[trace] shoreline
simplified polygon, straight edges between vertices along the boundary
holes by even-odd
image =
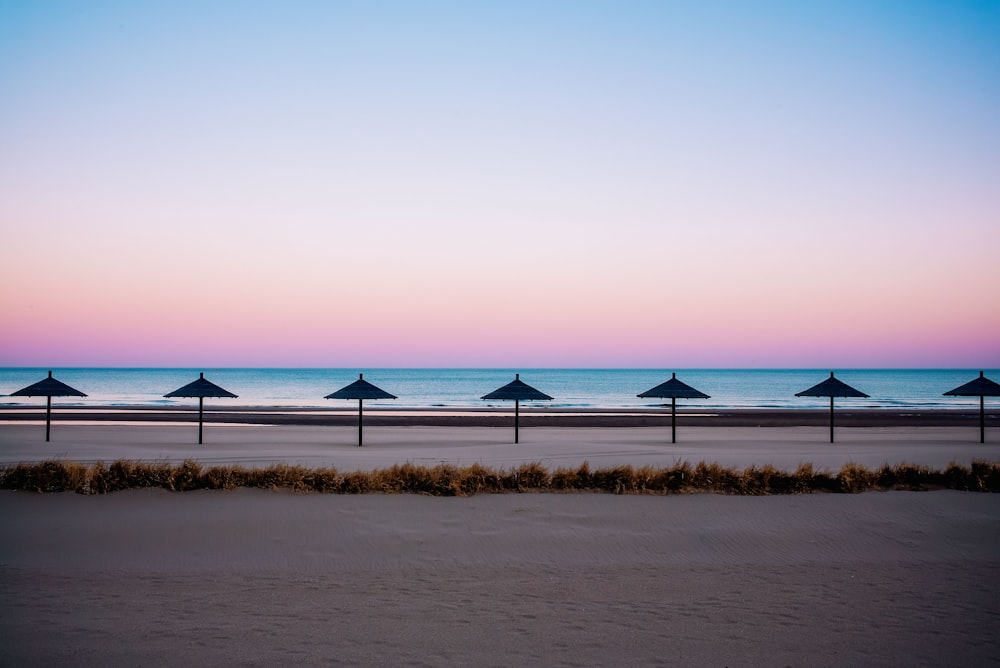
[[[366,426],[490,427],[502,426],[513,418],[513,407],[418,407],[365,407],[364,420]],[[688,406],[676,412],[678,426],[691,427],[800,427],[829,425],[829,409],[805,408],[733,408],[711,409]],[[522,408],[519,415],[522,426],[576,427],[669,427],[672,419],[669,409],[655,407],[632,409],[608,408]],[[343,426],[357,424],[357,406],[341,408],[266,406],[212,406],[204,411],[205,424]],[[847,405],[834,411],[837,427],[953,427],[978,426],[979,409],[908,408],[853,408]],[[92,422],[109,423],[119,422],[168,423],[189,422],[199,413],[195,407],[124,405],[115,407],[99,406],[53,407],[52,422]],[[0,424],[34,422],[44,419],[45,407],[0,406]],[[993,409],[985,413],[987,428],[1000,423],[1000,413]]]

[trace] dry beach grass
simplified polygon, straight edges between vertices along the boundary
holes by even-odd
[[[0,489],[41,492],[75,492],[83,494],[101,494],[131,489],[160,488],[172,491],[229,490],[241,487],[344,494],[421,494],[437,496],[465,496],[488,493],[529,492],[594,492],[620,494],[669,494],[707,492],[736,495],[761,495],[824,492],[855,493],[874,490],[912,490],[945,489],[982,492],[1000,492],[1000,464],[976,460],[968,467],[953,463],[940,472],[914,464],[885,465],[875,470],[851,463],[836,472],[815,469],[811,464],[802,464],[793,471],[779,470],[770,465],[753,466],[740,470],[702,461],[694,465],[685,462],[661,468],[622,466],[592,470],[587,462],[577,467],[548,470],[536,461],[505,470],[475,464],[462,467],[445,464],[429,467],[406,463],[369,471],[340,472],[334,468],[310,469],[301,466],[273,465],[262,469],[233,466],[204,467],[192,459],[177,465],[119,460],[108,465],[102,462],[87,465],[62,461],[48,461],[0,468]]]

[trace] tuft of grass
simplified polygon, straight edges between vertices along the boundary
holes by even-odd
[[[590,483],[593,488],[616,494],[634,494],[638,492],[639,484],[634,468],[628,465],[605,469],[600,469],[590,474]]]
[[[660,494],[679,493],[686,491],[694,491],[692,486],[693,476],[693,470],[688,462],[679,462],[668,468],[641,467],[636,473],[636,479],[641,491]]]
[[[180,492],[198,489],[232,489],[241,487],[346,494],[422,494],[438,496],[464,496],[488,493],[531,492],[597,492],[619,494],[671,494],[707,492],[738,495],[796,494],[817,492],[856,493],[872,490],[921,490],[938,488],[982,492],[1000,492],[1000,464],[974,460],[969,468],[952,463],[941,472],[913,464],[885,465],[875,471],[850,462],[836,473],[817,471],[807,462],[788,472],[766,465],[737,470],[712,462],[680,462],[668,467],[643,467],[621,466],[592,470],[586,461],[577,468],[558,468],[551,472],[536,461],[508,469],[494,469],[479,464],[463,467],[445,464],[428,467],[407,463],[370,471],[342,473],[333,468],[314,469],[278,464],[263,469],[249,469],[238,466],[220,466],[204,469],[199,462],[189,459],[178,465],[120,460],[108,465],[100,462],[87,466],[72,462],[51,461],[0,467],[0,489],[45,492],[73,491],[85,494],[103,494],[129,489],[156,487]]]
[[[173,491],[188,491],[205,488],[205,483],[201,464],[196,461],[188,459],[184,461],[180,466],[173,468],[167,482],[168,488]]]
[[[293,466],[277,464],[263,469],[251,470],[247,472],[248,478],[247,486],[266,489],[273,489],[284,488],[299,491],[305,491],[309,489],[306,482],[310,470],[300,466]]]
[[[877,487],[884,489],[907,489],[913,491],[925,491],[930,486],[939,486],[944,473],[931,472],[928,467],[906,464],[902,464],[893,467],[885,465],[877,471]]]
[[[853,463],[849,463],[842,467],[837,476],[839,484],[839,491],[846,493],[857,493],[870,490],[875,488],[878,479],[877,474],[862,466]]]
[[[164,463],[154,464],[141,463],[128,460],[119,460],[106,467],[103,462],[98,462],[92,465],[88,472],[90,493],[106,493],[128,489],[155,487],[167,487],[171,478],[172,470],[169,464]]]
[[[513,486],[510,488],[521,492],[532,490],[542,490],[551,487],[551,480],[548,471],[537,461],[535,462],[525,463],[510,472]]]
[[[358,494],[371,493],[379,490],[374,489],[371,482],[372,475],[366,472],[358,471],[345,474],[341,480],[336,491],[340,493],[349,494]]]
[[[788,494],[807,490],[798,488],[796,474],[778,470],[771,465],[765,465],[759,468],[752,466],[743,471],[743,494],[752,495]]]
[[[241,487],[245,487],[258,486],[252,484],[252,472],[242,467],[236,466],[232,467],[213,467],[203,474],[204,484],[204,488],[211,489],[233,489]]]
[[[461,487],[457,469],[452,465],[442,464],[430,468],[407,463],[395,465],[387,469],[380,469],[370,472],[370,491],[385,493],[411,493],[441,496],[453,496],[460,493]]]
[[[592,489],[592,478],[588,462],[584,461],[577,469],[571,469],[559,468],[550,475],[549,487],[554,490],[571,491],[576,491]]]
[[[700,461],[694,468],[691,475],[689,484],[700,491],[707,491],[726,494],[746,494],[746,486],[743,473],[732,469],[726,468],[715,462],[708,463]]]
[[[978,460],[971,463],[970,476],[974,486],[972,491],[991,492],[995,492],[1000,491],[1000,464],[990,463]]]
[[[464,496],[485,493],[497,493],[509,491],[515,488],[515,483],[511,473],[490,469],[479,464],[474,464],[461,470],[462,475],[459,477],[457,491],[458,495]]]
[[[0,474],[0,488],[5,489],[39,492],[53,492],[76,491],[87,484],[87,467],[73,462],[44,461],[36,464],[19,464],[15,466],[3,468]]]
[[[322,493],[334,493],[339,491],[339,487],[341,483],[341,478],[338,472],[335,468],[311,469],[304,481],[307,489]]]

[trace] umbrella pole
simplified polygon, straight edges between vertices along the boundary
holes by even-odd
[[[515,400],[515,444],[519,443],[519,433],[518,435],[519,427],[519,400]]]
[[[985,443],[985,430],[984,407],[984,396],[980,394],[980,425],[981,443]]]
[[[50,441],[50,424],[51,402],[51,396],[47,396],[46,421],[46,442]]]
[[[671,410],[672,419],[671,423],[672,435],[672,443],[676,444],[676,398],[672,396],[671,401]]]
[[[203,397],[199,397],[199,422],[198,439],[198,443],[200,446],[203,442]]]
[[[834,397],[830,396],[830,442],[833,443],[834,441]]]
[[[363,434],[362,430],[363,420],[363,399],[359,399],[359,412],[358,435],[358,446],[362,448],[363,442]]]

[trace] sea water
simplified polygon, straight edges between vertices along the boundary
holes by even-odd
[[[674,370],[678,379],[711,396],[706,400],[680,400],[683,407],[713,409],[738,408],[815,408],[829,405],[824,398],[799,398],[794,395],[828,378],[828,369],[478,369],[374,368],[370,369],[256,368],[183,369],[179,368],[54,368],[54,377],[87,394],[87,398],[66,397],[58,399],[59,405],[94,405],[111,407],[124,405],[189,406],[191,399],[167,399],[162,396],[194,380],[204,371],[207,379],[238,395],[238,399],[216,399],[212,403],[239,406],[257,406],[341,408],[346,402],[322,398],[364,375],[365,379],[399,398],[394,401],[366,402],[366,406],[469,408],[502,406],[504,402],[486,402],[479,397],[511,381],[518,371],[523,381],[554,398],[552,402],[538,402],[539,406],[588,409],[595,408],[625,409],[660,406],[664,400],[642,399],[635,396],[669,379]],[[945,392],[978,377],[978,370],[962,369],[836,369],[837,378],[871,396],[867,399],[838,399],[842,406],[911,409],[978,407],[978,399],[941,396]],[[48,368],[0,368],[0,405],[38,406],[39,398],[11,397],[7,395],[46,377]],[[998,369],[988,369],[986,375],[1000,381]]]

